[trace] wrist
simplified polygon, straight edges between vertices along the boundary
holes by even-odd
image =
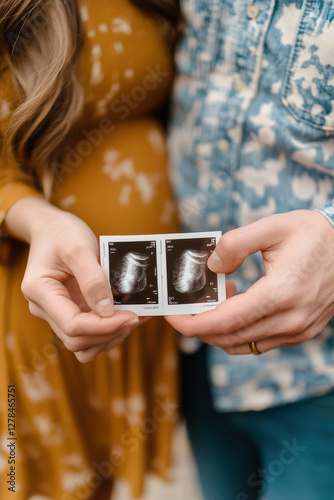
[[[333,201],[321,207],[316,209],[316,211],[317,211],[323,215],[334,228],[334,199]]]
[[[52,205],[45,200],[40,198],[28,197],[19,200],[9,209],[6,215],[4,223],[4,228],[7,234],[12,237],[23,241],[30,244],[34,233],[39,231],[40,227],[45,224],[51,223],[57,215],[61,214],[63,211]]]

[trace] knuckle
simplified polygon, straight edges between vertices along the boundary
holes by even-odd
[[[99,278],[95,275],[87,275],[84,280],[83,286],[84,286],[86,293],[93,294],[100,290],[103,285],[103,284]]]
[[[71,339],[66,338],[66,339],[63,340],[63,342],[67,350],[68,350],[75,353],[86,349],[87,348],[87,344],[86,346],[83,341]]]
[[[24,276],[24,277],[21,284],[21,290],[22,294],[27,298],[28,301],[31,297],[32,299],[33,290],[33,286],[35,282],[36,281],[27,276]]]
[[[87,351],[89,352],[79,352],[75,353],[75,355],[79,362],[85,364],[83,363],[93,362],[96,357],[96,353],[91,351]]]
[[[296,315],[287,327],[287,333],[294,335],[298,335],[302,336],[304,333],[304,331],[307,327],[307,321],[304,315]]]
[[[72,340],[64,339],[63,341],[64,345],[68,351],[73,352],[75,352],[75,349],[74,342],[70,341]]]
[[[274,301],[276,298],[276,302],[278,310],[286,310],[291,309],[297,306],[303,298],[305,291],[298,284],[298,286],[288,281],[284,286],[285,290],[284,291],[283,286],[280,290],[276,291],[276,295],[274,295]]]
[[[237,342],[229,336],[225,336],[223,334],[219,340],[219,347],[220,347],[227,352],[232,349],[232,351],[235,344]]]
[[[32,315],[36,316],[37,309],[35,305],[35,304],[30,301],[28,301],[28,307],[29,311]]]
[[[103,351],[108,352],[112,351],[114,349],[122,343],[123,339],[114,339],[108,343],[104,348]]]
[[[294,337],[294,342],[301,343],[303,343],[310,340],[314,337],[314,333],[310,330],[307,330],[302,332],[298,335]]]
[[[279,299],[277,301],[275,305],[275,310],[282,312],[287,311],[291,309],[295,306],[296,302],[294,296],[289,294],[284,293],[284,295],[281,295]]]
[[[186,330],[181,332],[184,336],[190,339],[195,338],[196,338],[196,334],[193,331],[189,330],[190,331]]]
[[[36,304],[34,302],[28,301],[28,306],[30,314],[31,314],[36,317],[40,319],[43,319],[43,317],[40,310]]]
[[[237,353],[235,348],[233,347],[221,347],[227,354],[232,355],[236,355]]]
[[[223,235],[218,243],[218,249],[223,248],[225,253],[234,255],[236,250],[236,245],[235,230],[233,230],[226,233]]]
[[[64,334],[68,337],[72,339],[78,338],[80,334],[81,336],[81,330],[78,325],[73,322],[66,325],[66,326],[64,330]]]
[[[136,328],[132,327],[124,327],[119,330],[117,337],[122,340],[126,338],[132,333],[134,332]]]

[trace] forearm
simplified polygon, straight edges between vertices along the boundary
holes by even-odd
[[[41,198],[30,197],[26,197],[19,200],[12,205],[7,212],[4,222],[4,231],[11,237],[30,243],[31,241],[32,234],[42,225],[49,222],[51,224],[56,217],[62,213],[62,211]]]

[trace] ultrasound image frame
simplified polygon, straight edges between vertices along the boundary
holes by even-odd
[[[208,237],[206,238],[181,238],[169,239],[165,240],[166,261],[167,291],[167,297],[168,305],[174,305],[200,303],[209,303],[218,301],[218,283],[217,274],[211,271],[207,266],[207,261],[216,246],[216,237]]]
[[[157,268],[157,242],[154,240],[146,241],[129,241],[109,242],[108,246],[109,256],[109,280],[114,298],[114,305],[132,305],[159,304]],[[145,287],[132,286],[132,283],[136,281],[138,286],[138,274],[142,278],[144,272],[145,283]],[[128,285],[129,280],[133,281]],[[126,286],[129,290],[125,291]]]

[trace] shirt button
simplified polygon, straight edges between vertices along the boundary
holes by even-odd
[[[254,3],[249,6],[248,5],[247,12],[247,17],[250,19],[254,19],[258,17],[259,13],[259,9]]]
[[[229,149],[229,142],[227,140],[223,139],[218,142],[218,146],[221,152],[227,152]]]
[[[212,227],[218,227],[221,223],[221,216],[217,213],[213,212],[208,215],[207,220],[208,224]]]
[[[238,91],[242,91],[245,87],[245,83],[243,81],[239,80],[237,80],[234,85],[236,90]]]

